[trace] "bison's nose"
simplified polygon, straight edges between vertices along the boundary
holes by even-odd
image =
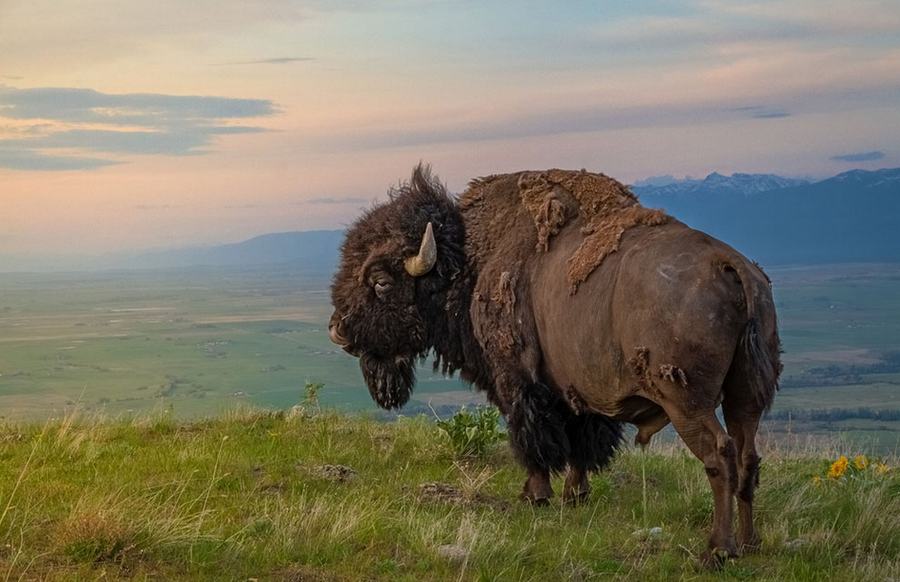
[[[350,343],[340,334],[339,324],[335,323],[329,323],[329,337],[332,342],[341,347],[345,347]]]

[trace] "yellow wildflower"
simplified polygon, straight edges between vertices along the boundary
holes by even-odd
[[[842,477],[847,470],[849,463],[848,457],[841,455],[831,466],[828,472],[828,477],[835,479]]]
[[[887,474],[889,472],[889,468],[888,465],[883,462],[881,462],[874,466],[876,474],[881,475]]]
[[[853,461],[853,464],[856,469],[861,470],[866,469],[869,464],[869,461],[865,455],[860,454],[855,457]]]
[[[812,478],[812,481],[813,485],[817,486],[821,485],[822,481],[821,477],[817,475]]]

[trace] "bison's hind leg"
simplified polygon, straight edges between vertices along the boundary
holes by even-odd
[[[733,499],[737,486],[736,448],[733,440],[726,432],[715,415],[715,410],[688,411],[679,407],[667,406],[666,410],[676,430],[689,449],[702,461],[713,493],[714,503],[713,529],[709,540],[708,551],[704,556],[704,563],[712,566],[720,564],[723,557],[736,557],[738,553],[733,531]]]
[[[730,435],[734,438],[737,454],[738,481],[736,494],[737,498],[739,523],[738,534],[738,543],[742,552],[750,552],[760,549],[761,539],[754,524],[753,513],[753,506],[755,491],[758,486],[761,458],[758,454],[755,441],[758,427],[763,411],[746,387],[739,373],[729,374],[725,384],[725,398],[722,405],[724,418]]]
[[[738,532],[738,544],[741,552],[750,552],[758,550],[761,546],[761,539],[754,525],[753,512],[753,503],[755,491],[759,483],[759,471],[761,459],[757,452],[755,441],[760,415],[746,414],[723,403],[723,410],[729,434],[733,436],[736,447],[737,460],[738,480],[736,491],[738,506],[739,527]]]
[[[747,326],[723,385],[724,398],[722,404],[723,414],[729,434],[733,437],[736,445],[738,473],[737,498],[739,523],[738,542],[743,552],[755,551],[761,547],[761,539],[754,524],[753,507],[755,491],[758,486],[761,458],[758,454],[755,441],[760,420],[775,391],[780,367],[777,352],[777,340],[767,348],[761,344],[757,322],[751,321]],[[774,328],[774,320],[769,325]]]

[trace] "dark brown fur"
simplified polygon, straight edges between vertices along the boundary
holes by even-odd
[[[641,444],[670,422],[704,464],[716,499],[711,554],[738,552],[731,527],[732,497],[738,494],[741,523],[738,542],[749,549],[759,544],[752,522],[752,499],[760,462],[753,443],[759,418],[772,402],[780,368],[774,306],[767,278],[758,267],[726,245],[657,211],[642,208],[625,186],[602,174],[553,170],[494,176],[473,181],[457,202],[422,167],[387,203],[370,211],[349,230],[332,290],[335,311],[331,324],[350,352],[358,356],[372,395],[381,406],[400,407],[412,391],[411,362],[432,350],[443,373],[460,372],[463,378],[485,392],[508,418],[512,446],[529,473],[522,496],[539,502],[551,495],[549,473],[569,467],[565,498],[577,500],[587,493],[586,471],[600,469],[612,458],[621,435],[617,420],[637,424]],[[433,223],[439,262],[429,274],[414,278],[403,272],[403,259],[415,255],[427,222]],[[375,280],[391,280],[391,292],[380,295],[373,288]],[[728,431],[719,424],[714,411],[722,404]]]

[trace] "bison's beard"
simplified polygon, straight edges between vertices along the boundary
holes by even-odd
[[[398,356],[394,358],[382,359],[369,354],[363,354],[360,358],[360,367],[373,400],[381,407],[388,410],[398,409],[408,402],[415,382],[415,373],[414,358],[406,356]]]

